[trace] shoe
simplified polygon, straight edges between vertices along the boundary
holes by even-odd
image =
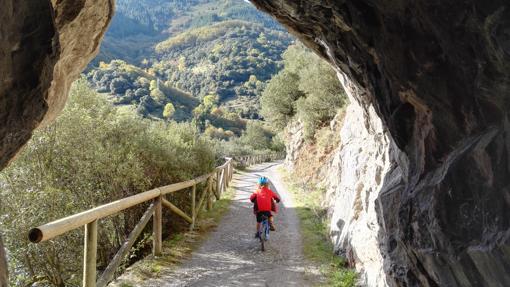
[[[272,231],[276,231],[276,229],[273,223],[268,224],[270,225],[270,230]]]

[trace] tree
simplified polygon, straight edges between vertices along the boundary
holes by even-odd
[[[250,146],[256,150],[267,150],[271,148],[272,142],[271,143],[272,138],[272,134],[268,130],[264,128],[261,122],[253,121],[248,123],[246,130],[241,137],[241,141],[245,144]]]
[[[307,49],[300,43],[289,47],[284,54],[284,69],[271,79],[267,85],[261,97],[262,115],[278,130],[282,130],[290,120],[297,118],[303,122],[305,129],[305,136],[309,138],[313,137],[317,127],[331,120],[346,101],[346,97],[333,69],[322,59]]]
[[[156,88],[152,90],[151,89],[150,95],[155,101],[160,103],[163,102],[166,97],[165,95],[160,89]]]
[[[158,84],[156,80],[151,80],[150,83],[150,91],[154,90],[158,88]]]
[[[296,101],[305,94],[299,89],[299,75],[284,70],[276,75],[269,83],[263,93],[261,99],[261,113],[265,119],[271,123],[273,127],[278,130],[282,130],[296,113]]]
[[[129,84],[126,79],[122,78],[116,78],[112,80],[110,84],[110,92],[113,94],[124,94],[124,93],[129,86]]]
[[[210,111],[214,108],[218,101],[218,97],[219,96],[210,94],[210,95],[205,96],[203,99],[203,103],[205,110],[209,112]]]
[[[171,103],[167,103],[164,108],[163,115],[164,118],[169,119],[173,116],[176,110],[175,109],[174,105]]]

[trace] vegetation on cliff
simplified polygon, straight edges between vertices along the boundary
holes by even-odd
[[[268,84],[261,97],[261,112],[266,121],[270,122],[275,129],[282,130],[293,120],[298,120],[303,123],[306,137],[311,139],[315,134],[317,129],[329,123],[347,102],[346,96],[338,80],[335,72],[329,64],[299,43],[289,47],[283,55],[284,67]]]

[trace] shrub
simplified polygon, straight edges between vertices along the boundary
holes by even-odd
[[[312,139],[317,128],[332,120],[340,108],[346,104],[346,97],[333,69],[323,60],[300,44],[296,44],[289,47],[284,54],[284,69],[271,79],[263,93],[261,100],[262,114],[266,120],[270,122],[275,129],[282,130],[292,119],[296,118],[302,121],[304,125],[306,138]]]
[[[32,139],[14,162],[0,174],[0,188],[1,215],[0,222],[5,231],[6,244],[8,249],[13,285],[30,285],[35,281],[54,286],[79,286],[80,277],[72,274],[80,274],[82,251],[82,230],[76,230],[42,244],[29,244],[26,235],[29,228],[67,216],[92,207],[163,185],[188,179],[211,171],[214,165],[214,153],[208,142],[202,138],[191,124],[166,123],[146,120],[128,110],[119,110],[91,91],[82,79],[73,86],[69,102],[60,117],[52,124],[35,132]],[[137,222],[144,211],[144,207],[135,207],[120,215],[101,220],[98,246],[98,268],[104,268],[121,243]],[[179,193],[172,200],[179,204],[185,200],[186,193]]]
[[[269,150],[271,147],[273,134],[265,128],[263,126],[260,122],[253,121],[248,123],[246,130],[243,134],[240,139],[244,144],[251,147],[256,150]]]

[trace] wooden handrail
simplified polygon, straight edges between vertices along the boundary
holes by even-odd
[[[178,215],[189,223],[191,229],[195,228],[196,218],[206,202],[210,210],[214,199],[219,200],[223,191],[230,185],[234,171],[234,161],[246,165],[254,164],[279,158],[283,154],[262,155],[227,158],[224,164],[215,168],[215,171],[187,181],[172,184],[147,191],[121,199],[42,225],[30,230],[28,235],[30,242],[37,243],[49,240],[70,231],[85,226],[83,281],[83,286],[106,286],[113,278],[115,271],[134,243],[151,217],[153,218],[153,254],[158,257],[161,253],[162,219],[161,207],[165,207]],[[96,283],[97,227],[99,220],[151,200],[153,201],[115,256]],[[166,199],[165,195],[192,187],[191,217]],[[196,185],[208,181],[197,204],[196,200]]]
[[[43,242],[85,225],[95,220],[103,218],[117,213],[126,209],[160,196],[187,188],[207,180],[214,173],[210,173],[187,181],[173,184],[154,189],[112,202],[71,216],[60,219],[38,227],[34,228],[29,231],[29,240],[34,243]],[[230,163],[232,159],[228,159],[226,164]]]
[[[159,188],[154,189],[122,199],[70,216],[60,219],[38,227],[34,228],[29,231],[29,240],[32,242],[37,243],[45,241],[85,225],[95,220],[103,218],[112,215],[121,211],[157,197],[162,194]]]

